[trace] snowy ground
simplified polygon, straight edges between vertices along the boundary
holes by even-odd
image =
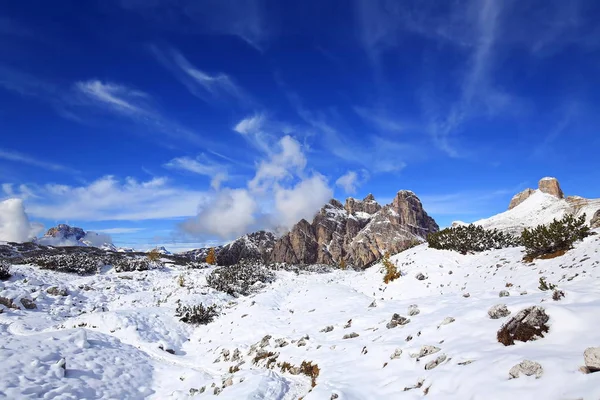
[[[151,271],[116,274],[111,268],[91,277],[63,274],[27,266],[13,266],[10,281],[0,282],[0,296],[11,298],[18,305],[23,297],[34,300],[37,310],[0,309],[0,397],[13,399],[30,398],[81,399],[192,398],[213,398],[216,389],[224,399],[334,399],[406,399],[429,398],[452,399],[600,399],[600,373],[586,374],[580,372],[585,348],[600,345],[600,235],[591,236],[560,258],[523,264],[521,247],[468,255],[429,249],[425,244],[392,257],[405,276],[385,286],[378,265],[363,272],[341,271],[319,275],[277,271],[277,280],[258,294],[237,299],[206,287],[206,276],[211,270],[188,270],[172,267]],[[506,347],[496,341],[496,332],[509,317],[493,320],[488,317],[487,310],[498,303],[505,303],[513,314],[531,305],[542,305],[550,317],[550,333],[540,340]],[[194,327],[180,322],[174,315],[178,299],[185,304],[216,304],[222,307],[222,315],[209,325]],[[526,359],[539,362],[545,368],[542,378],[526,377],[509,380],[509,368]],[[283,361],[298,367],[304,360],[318,365],[319,372],[314,389],[308,376],[280,372]],[[562,301],[552,301],[552,292],[538,290],[538,280],[543,275],[567,294]],[[394,313],[411,318],[408,324],[391,329],[385,328]],[[438,346],[441,351],[418,359],[411,357],[424,345]],[[433,370],[425,370],[425,365],[443,354],[448,358]],[[47,294],[48,287],[66,288],[68,296]],[[254,364],[257,350],[275,353]],[[415,304],[421,313],[409,317],[409,306]],[[510,297],[499,298],[500,290],[509,290]],[[456,321],[440,326],[448,316]],[[423,273],[428,279],[416,280],[416,274]],[[184,276],[184,287],[179,286],[179,275]],[[359,337],[342,339],[353,332]],[[327,325],[334,330],[322,332]]]

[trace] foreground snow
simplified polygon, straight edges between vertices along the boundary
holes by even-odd
[[[562,257],[524,265],[520,247],[464,256],[453,252],[432,250],[422,245],[392,257],[405,276],[385,286],[378,265],[363,272],[339,271],[323,274],[307,274],[278,271],[276,281],[256,295],[237,299],[206,287],[205,277],[211,270],[185,270],[175,266],[153,271],[115,274],[111,268],[96,276],[82,277],[40,270],[30,266],[13,266],[13,278],[0,284],[0,295],[20,303],[20,298],[31,298],[38,305],[36,310],[10,310],[0,305],[0,398],[56,398],[183,399],[205,386],[205,393],[195,393],[196,398],[214,398],[215,387],[222,388],[220,399],[329,399],[336,393],[339,399],[437,398],[450,399],[600,399],[600,373],[582,374],[583,352],[589,346],[600,346],[600,235],[588,238]],[[487,316],[488,308],[500,303],[506,304],[513,315],[527,306],[542,305],[550,317],[550,334],[537,341],[506,347],[496,342],[496,332],[508,318],[493,320]],[[178,299],[184,304],[216,304],[222,307],[222,315],[209,325],[196,327],[181,323],[174,315]],[[539,362],[545,371],[541,378],[527,377],[509,380],[509,369],[525,359]],[[309,377],[282,372],[275,364],[286,362],[298,367],[305,360],[318,365],[320,371],[313,389]],[[552,292],[538,290],[538,280],[542,276],[565,292],[567,297],[558,302],[551,299]],[[268,335],[261,350],[280,354],[269,370],[266,359],[253,363],[257,346]],[[391,329],[385,327],[395,312],[412,320],[408,324]],[[440,352],[417,359],[410,356],[424,345],[438,346]],[[448,358],[433,370],[424,370],[426,364],[444,354]],[[68,296],[47,294],[47,287],[67,288]],[[409,317],[408,308],[416,304],[421,313]],[[499,298],[500,290],[509,290],[510,297]],[[403,351],[398,358],[390,359],[397,348]],[[283,339],[289,344],[279,348],[276,339]],[[240,360],[233,361],[236,348],[241,353]],[[423,281],[414,278],[419,272],[427,277]],[[456,321],[440,325],[448,316]],[[230,367],[238,365],[239,371],[230,373]],[[353,332],[359,337],[342,339]],[[334,327],[330,332],[321,332],[327,326]],[[184,287],[179,286],[181,274],[184,278]]]

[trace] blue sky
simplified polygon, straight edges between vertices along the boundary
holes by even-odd
[[[384,1],[368,0],[323,2],[180,0],[62,1],[3,2],[0,6],[0,198],[21,197],[30,219],[48,227],[61,222],[110,233],[117,244],[146,248],[159,244],[176,249],[220,242],[257,228],[284,229],[297,219],[310,216],[327,198],[363,197],[371,191],[380,202],[388,202],[400,188],[413,190],[442,227],[457,219],[471,221],[505,210],[512,195],[548,175],[558,177],[566,193],[598,198],[598,116],[600,68],[600,3],[593,1]]]

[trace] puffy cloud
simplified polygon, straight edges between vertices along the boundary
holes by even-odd
[[[23,242],[31,240],[34,237],[41,231],[42,227],[36,224],[31,224],[24,208],[22,200],[13,198],[0,202],[0,241]]]
[[[311,219],[319,208],[332,198],[333,192],[329,187],[325,178],[322,175],[316,174],[310,178],[301,181],[291,189],[279,188],[275,188],[275,206],[277,213],[276,215],[278,224],[285,228],[289,228],[301,219]]]
[[[156,178],[146,181],[139,181],[133,178],[128,178],[120,180],[112,176],[105,176],[86,185],[76,186],[49,184],[42,186],[35,186],[20,188],[19,197],[27,197],[27,207],[28,211],[32,216],[54,220],[74,220],[91,221],[114,220],[143,220],[184,217],[196,215],[198,204],[209,198],[205,191],[195,191],[172,185],[166,178]],[[28,197],[26,191],[34,195]]]
[[[247,190],[243,189],[223,189],[202,209],[196,217],[186,220],[181,226],[184,231],[191,234],[198,235],[206,234],[211,235],[217,235],[223,238],[229,238],[242,235],[255,223],[255,213],[257,209],[257,203]]]
[[[258,164],[254,177],[247,182],[247,188],[229,189],[225,188],[215,194],[212,200],[202,205],[197,216],[186,221],[181,226],[184,232],[194,235],[217,235],[223,238],[230,239],[255,229],[264,229],[279,230],[288,229],[302,218],[310,219],[320,207],[332,197],[333,191],[329,187],[325,177],[317,173],[306,172],[306,158],[299,142],[290,136],[284,136],[279,140],[276,152],[272,152],[267,158]]]
[[[261,161],[255,176],[248,184],[249,188],[253,190],[264,190],[270,187],[275,183],[298,174],[306,167],[306,159],[299,143],[289,135],[287,135],[280,139],[279,144],[280,149],[279,153],[272,154],[268,160]]]

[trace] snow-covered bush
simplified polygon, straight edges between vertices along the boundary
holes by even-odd
[[[0,281],[4,281],[9,279],[11,277],[10,270],[10,264],[3,260],[0,260]]]
[[[238,264],[217,268],[207,276],[207,282],[208,286],[220,291],[227,293],[234,296],[242,295],[246,296],[254,292],[267,283],[272,282],[275,278],[274,273],[261,265],[243,261]]]
[[[471,225],[453,227],[444,229],[438,232],[428,235],[427,240],[430,247],[436,249],[457,251],[463,254],[470,252],[478,252],[493,249],[498,249],[517,246],[520,244],[518,238],[498,230],[497,229],[487,230],[480,226],[471,224]]]
[[[206,308],[202,303],[194,306],[186,306],[179,304],[176,310],[176,316],[179,317],[181,322],[197,325],[205,325],[213,321],[218,315],[217,309],[215,305],[211,305]]]
[[[81,253],[63,253],[59,254],[42,254],[35,256],[29,257],[23,260],[26,263],[36,265],[43,269],[48,269],[60,272],[76,273],[80,275],[86,275],[98,273],[100,268],[107,263],[107,257],[100,256],[95,254]]]
[[[153,261],[148,258],[138,257],[129,257],[116,257],[112,262],[115,272],[119,273],[122,272],[145,271],[152,269],[161,267],[161,263],[157,261]]]
[[[573,215],[566,215],[560,220],[554,219],[549,225],[538,225],[537,227],[530,229],[525,228],[522,233],[521,240],[526,249],[526,257],[531,259],[542,256],[549,255],[556,253],[563,253],[570,249],[576,241],[581,240],[590,235],[590,228],[585,222],[585,214],[576,219]]]

